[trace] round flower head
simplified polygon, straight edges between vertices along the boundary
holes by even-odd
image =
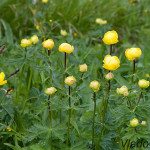
[[[101,84],[97,81],[95,80],[91,82],[89,86],[94,92],[95,92],[99,91],[100,85]]]
[[[144,126],[148,125],[147,124],[147,122],[146,121],[142,121],[141,125],[142,124]]]
[[[45,91],[45,92],[47,95],[51,95],[55,93],[57,90],[55,87],[49,87],[51,88],[47,88]]]
[[[105,77],[106,80],[110,80],[113,79],[114,76],[113,73],[110,72],[106,74]]]
[[[48,21],[51,23],[54,21],[51,19]]]
[[[150,76],[147,72],[146,77],[149,78]]]
[[[149,81],[148,81],[144,79],[140,80],[139,79],[138,85],[139,83],[139,87],[144,88],[148,88],[149,86]]]
[[[42,43],[44,48],[49,49],[47,50],[52,50],[54,46],[54,41],[51,39],[47,39],[49,40],[46,40]]]
[[[96,24],[100,24],[103,25],[107,24],[107,20],[104,20],[100,18],[96,18],[96,22],[95,20]]]
[[[3,84],[7,83],[7,80],[4,80],[5,76],[5,75],[2,71],[0,74],[0,85],[5,85]]]
[[[39,40],[37,35],[33,35],[30,40],[32,40],[30,41],[34,44],[37,44]]]
[[[127,59],[132,61],[136,58],[140,57],[142,53],[141,49],[139,48],[130,48],[125,51],[125,55],[127,58]]]
[[[69,86],[73,85],[76,81],[76,80],[74,76],[67,76],[69,77],[65,78],[65,84],[67,84]]]
[[[110,45],[118,43],[118,36],[117,32],[113,30],[114,31],[109,31],[106,33],[105,34],[103,40],[104,43],[108,45]]]
[[[85,64],[81,64],[83,65],[79,65],[79,71],[82,72],[82,73],[87,71],[87,65]]]
[[[39,25],[36,25],[36,29],[38,30],[40,28]]]
[[[120,67],[120,61],[117,56],[106,55],[103,61],[104,63],[103,68],[105,68],[105,69],[113,71]]]
[[[123,95],[127,95],[128,97],[128,88],[125,86],[120,87],[122,88],[117,88],[117,93]]]
[[[61,30],[60,33],[62,36],[67,36],[67,34],[66,30]]]
[[[48,3],[48,0],[42,0],[43,3]]]
[[[62,43],[59,47],[59,51],[61,52],[65,52],[70,54],[71,53],[73,52],[74,48],[74,47],[67,43]]]
[[[24,48],[28,47],[32,44],[31,40],[26,39],[22,39],[21,42],[21,47],[25,47]]]
[[[134,119],[130,121],[130,125],[133,127],[135,127],[139,125],[138,119],[134,118]]]

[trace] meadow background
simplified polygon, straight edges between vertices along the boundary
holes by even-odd
[[[50,0],[46,5],[39,0],[0,0],[0,47],[6,46],[5,50],[0,56],[0,72],[4,72],[7,80],[9,75],[19,69],[21,70],[23,65],[26,65],[22,76],[21,71],[8,79],[8,83],[0,87],[0,150],[50,150],[50,138],[51,132],[53,137],[53,149],[67,150],[86,150],[91,149],[92,117],[93,111],[93,101],[92,99],[93,93],[89,86],[90,82],[97,79],[101,85],[100,91],[97,94],[97,107],[95,129],[95,143],[98,144],[98,150],[117,150],[122,149],[121,139],[130,139],[136,141],[142,139],[150,141],[150,119],[149,88],[144,92],[141,103],[135,112],[131,112],[126,105],[126,99],[122,96],[117,95],[116,88],[126,85],[129,89],[132,71],[132,62],[128,61],[124,54],[126,49],[132,47],[139,47],[142,51],[142,56],[136,60],[136,71],[133,88],[129,97],[132,101],[133,105],[135,105],[140,93],[140,89],[137,83],[139,79],[147,79],[146,74],[150,73],[149,69],[150,65],[149,61],[150,55],[149,47],[150,43],[150,13],[149,0],[68,0]],[[121,67],[113,72],[114,76],[107,113],[105,119],[105,125],[102,125],[100,114],[102,109],[102,102],[105,95],[107,84],[104,75],[108,72],[102,67],[104,58],[109,52],[109,46],[105,45],[102,41],[105,32],[110,30],[116,30],[119,36],[119,42],[114,46],[113,53],[120,59]],[[64,57],[58,50],[59,45],[64,42],[68,42],[75,47],[74,52],[68,56],[66,75],[74,75],[78,82],[80,80],[81,74],[78,69],[79,64],[87,63],[88,70],[83,77],[83,81],[78,88],[73,84],[71,97],[72,105],[72,115],[70,139],[70,146],[65,145],[67,125],[68,93],[68,88],[65,84],[64,90],[62,90],[63,61]],[[53,111],[53,128],[49,130],[49,124],[47,104],[47,95],[43,92],[50,86],[56,87],[58,91],[52,98],[51,104]],[[29,38],[33,35],[39,36],[39,42],[27,49],[27,58],[24,59],[25,50],[19,45],[22,38]],[[51,37],[55,43],[50,59],[42,45],[43,40]],[[141,121],[146,120],[148,125],[144,128],[140,126],[137,134],[130,126],[130,120],[135,117]],[[100,25],[95,23],[96,18],[101,18],[108,21],[106,25]],[[10,95],[6,95],[4,89],[14,88]],[[68,34],[65,37],[60,34],[61,29],[66,30]],[[62,109],[62,123],[59,122],[59,110]],[[53,79],[50,78],[50,69],[53,73]],[[52,63],[52,67],[49,66],[49,58]],[[63,100],[60,102],[60,95],[63,95]],[[9,125],[11,131],[6,130]],[[40,29],[35,29],[38,24]],[[20,84],[20,78],[22,78],[22,82]],[[52,22],[48,22],[51,18]]]

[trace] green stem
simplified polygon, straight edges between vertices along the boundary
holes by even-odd
[[[66,144],[69,145],[69,135],[70,129],[70,125],[71,111],[71,98],[70,100],[71,87],[69,85],[69,104],[68,117],[68,123],[67,136]]]
[[[93,117],[92,130],[92,150],[94,150],[94,130],[95,120],[96,106],[96,94],[95,91],[93,95],[94,105]]]
[[[135,60],[133,60],[133,74],[131,80],[131,88],[132,90],[134,76],[135,72]]]
[[[50,69],[50,79],[52,82],[52,69]],[[50,59],[50,50],[48,50],[48,56]],[[49,61],[49,65],[51,68],[52,64],[51,61]]]
[[[30,89],[31,85],[32,77],[33,75],[33,71],[30,67],[30,74],[28,84],[28,91]]]

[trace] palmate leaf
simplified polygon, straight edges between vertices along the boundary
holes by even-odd
[[[70,124],[71,122],[71,124],[76,130],[79,136],[80,136],[80,133],[77,122],[76,123],[75,119],[71,118],[70,122],[71,120]]]

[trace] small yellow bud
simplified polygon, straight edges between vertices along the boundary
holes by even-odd
[[[69,77],[65,78],[65,84],[67,84],[69,86],[73,85],[76,81],[76,80],[74,76],[67,76]]]
[[[147,72],[146,77],[149,78],[150,76]]]
[[[106,80],[110,80],[113,79],[114,76],[113,73],[110,72],[106,74],[105,77]]]
[[[147,124],[147,122],[146,121],[142,121],[141,125],[142,124],[144,126],[148,125]]]
[[[105,34],[103,39],[102,39],[105,44],[110,45],[118,43],[118,36],[117,32],[113,30],[114,31],[109,31],[106,33]]]
[[[141,49],[139,48],[130,48],[125,51],[125,55],[127,58],[127,59],[132,61],[136,58],[140,57],[142,53]]]
[[[37,44],[39,40],[37,35],[33,35],[31,38],[31,42],[34,44]]]
[[[40,28],[39,25],[36,25],[36,29],[38,30]]]
[[[100,18],[96,18],[96,22],[95,20],[96,24],[100,24],[103,25],[107,24],[107,20],[104,20]]]
[[[51,23],[54,21],[51,19],[48,21]]]
[[[32,44],[31,40],[26,39],[22,39],[21,42],[21,47],[25,47],[24,48],[28,47]]]
[[[87,65],[85,64],[81,64],[83,65],[79,65],[79,71],[82,72],[82,73],[87,71]]]
[[[128,93],[128,88],[125,86],[120,87],[122,88],[117,88],[117,93],[123,95],[124,95],[125,92],[125,95],[129,96],[127,95]]]
[[[134,119],[130,121],[130,125],[133,127],[135,127],[139,125],[138,119],[134,118]]]
[[[148,88],[149,86],[149,81],[148,81],[144,79],[140,80],[139,79],[138,85],[139,83],[139,87],[144,88]]]
[[[5,76],[5,75],[2,71],[0,74],[0,85],[3,85],[7,83],[7,80],[4,80]]]
[[[51,39],[47,39],[49,40],[46,40],[42,43],[44,48],[49,49],[47,50],[52,50],[54,46],[54,41]]]
[[[76,38],[77,34],[77,33],[73,33],[73,34]]]
[[[47,2],[48,4],[48,0],[42,0],[42,2],[46,4]]]
[[[59,51],[61,52],[65,52],[70,54],[71,53],[73,52],[74,48],[74,47],[67,43],[62,43],[59,47]]]
[[[89,86],[94,92],[100,91],[99,90],[100,86],[101,86],[99,82],[95,80],[91,82]]]
[[[113,71],[120,67],[120,61],[118,57],[116,56],[106,55],[103,61],[104,63],[103,68],[105,68],[105,69]]]
[[[62,36],[67,36],[67,34],[66,30],[61,30],[60,33]]]
[[[57,90],[55,87],[49,87],[51,88],[47,88],[45,91],[45,92],[47,95],[51,95],[55,93]]]
[[[10,132],[11,130],[12,129],[8,126],[6,129]]]

